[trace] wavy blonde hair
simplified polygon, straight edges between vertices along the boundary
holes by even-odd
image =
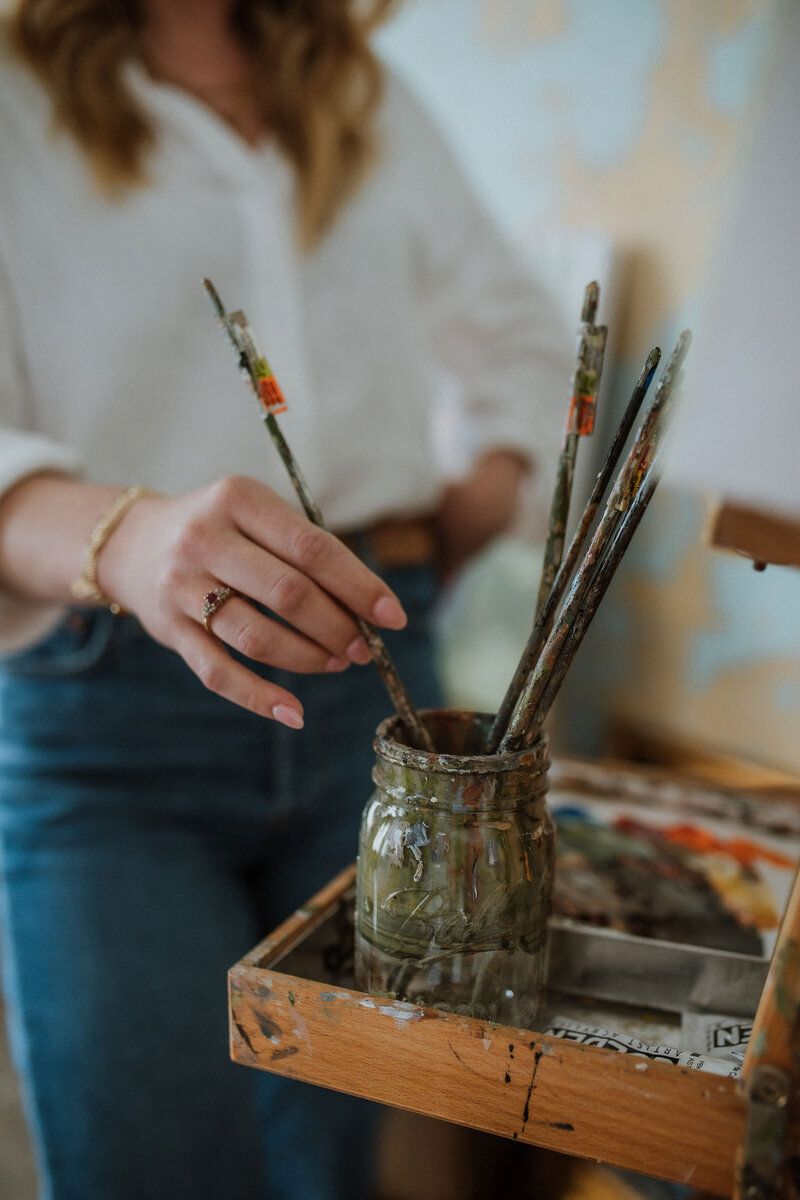
[[[257,102],[265,120],[297,174],[299,203],[298,222],[301,244],[312,246],[330,225],[338,209],[359,183],[374,151],[372,119],[381,94],[382,70],[369,45],[369,33],[389,11],[395,0],[240,0],[231,7],[234,26],[255,57]],[[51,97],[56,124],[70,133],[88,156],[98,183],[111,193],[147,182],[146,159],[155,141],[155,132],[125,85],[121,66],[137,52],[137,32],[141,18],[136,0],[17,0],[10,21],[11,44],[20,58],[38,75]]]

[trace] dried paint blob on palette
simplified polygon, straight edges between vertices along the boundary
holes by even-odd
[[[760,956],[770,952],[797,858],[798,846],[726,822],[710,821],[661,809],[643,812],[630,805],[582,799],[579,804],[552,805],[558,833],[553,912],[558,915],[636,935]]]

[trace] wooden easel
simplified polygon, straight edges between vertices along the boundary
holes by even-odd
[[[737,1154],[734,1200],[775,1200],[800,1195],[800,1139],[790,1135],[791,1122],[797,1120],[800,1105],[800,870],[799,866],[783,918],[742,1070],[742,1084],[746,1091],[747,1111],[743,1142]],[[770,564],[800,567],[800,520],[726,500],[716,506],[709,525],[708,538],[711,545],[751,558],[758,570]]]
[[[790,1123],[800,1107],[800,873],[798,869],[782,921],[767,980],[755,1019],[742,1074],[748,1104],[743,1143],[737,1157],[735,1200],[769,1200],[800,1195],[800,1139],[790,1137]]]

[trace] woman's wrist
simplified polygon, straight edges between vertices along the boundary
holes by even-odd
[[[142,552],[153,547],[152,528],[148,533],[148,524],[152,515],[150,510],[160,507],[168,499],[165,495],[143,487],[126,507],[121,517],[105,541],[96,559],[95,578],[99,591],[107,598],[106,602],[113,611],[117,608],[124,612],[130,608],[135,588],[131,586],[150,570],[142,560]]]
[[[124,611],[118,601],[109,596],[99,585],[97,573],[99,557],[119,525],[136,502],[150,493],[143,485],[134,485],[121,492],[108,504],[104,507],[91,529],[82,549],[79,572],[71,582],[70,587],[71,594],[77,601],[94,602],[107,607],[117,616]]]

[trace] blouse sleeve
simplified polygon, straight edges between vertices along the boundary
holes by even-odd
[[[479,201],[449,147],[423,109],[395,77],[390,77],[395,92],[408,170],[413,179],[412,200],[419,243],[418,271],[426,332],[435,361],[457,381],[463,406],[469,417],[473,454],[492,447],[515,447],[532,460],[553,462],[559,445],[564,406],[572,367],[572,337],[559,318],[555,303],[524,264],[522,254],[505,240]]]
[[[30,392],[27,381],[21,333],[7,272],[0,255],[0,498],[25,477],[45,470],[74,475],[80,475],[80,459],[76,451],[32,429],[30,413]],[[0,651],[8,652],[31,642],[53,624],[60,610],[58,606],[22,598],[0,589]]]

